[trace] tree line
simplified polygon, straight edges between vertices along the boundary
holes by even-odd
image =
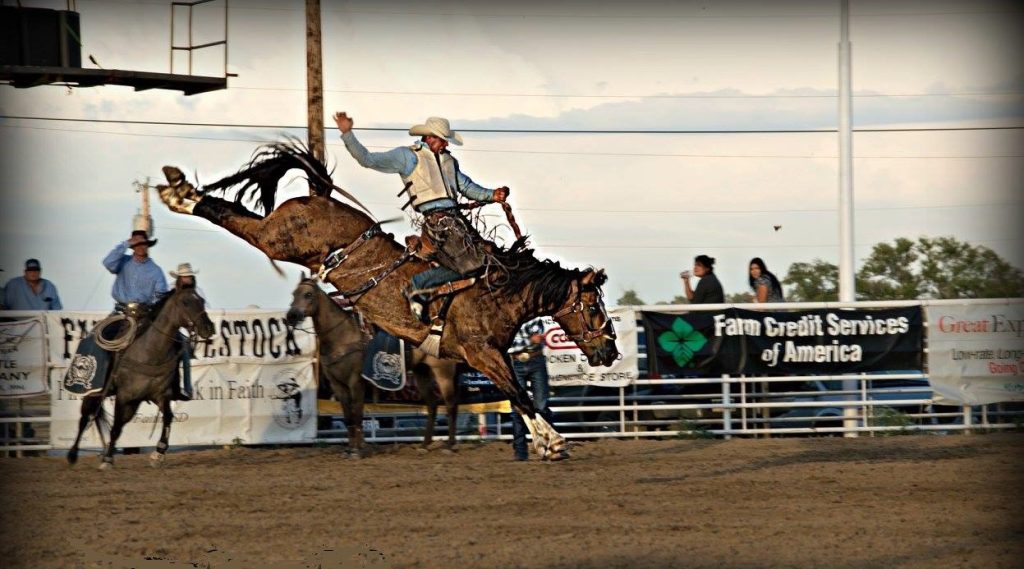
[[[898,238],[891,242],[876,243],[856,274],[856,300],[892,300],[1024,297],[1024,274],[989,248],[960,241],[953,237],[921,237],[917,239]],[[791,264],[784,278],[780,278],[784,287],[787,301],[802,302],[838,301],[838,266],[820,258],[807,262],[798,262]],[[627,290],[618,301],[619,306],[645,304],[634,290]],[[727,294],[726,303],[745,303],[754,300],[750,291]],[[667,301],[661,301],[656,304],[686,304],[686,296],[678,295]]]

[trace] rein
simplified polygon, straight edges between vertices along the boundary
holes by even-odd
[[[511,205],[506,202],[497,202],[500,203],[505,213],[507,221],[512,229],[517,240],[523,237],[521,231],[512,211]],[[470,210],[485,206],[496,202],[474,202],[467,204],[463,204],[459,206],[459,209],[466,210]]]

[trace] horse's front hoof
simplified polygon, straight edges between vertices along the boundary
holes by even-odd
[[[442,453],[447,455],[451,455],[456,453],[456,449],[454,445],[445,445],[441,450]]]
[[[98,470],[104,471],[113,469],[113,463],[104,461],[98,466]]]
[[[550,452],[544,459],[550,462],[564,461],[570,458],[568,451],[563,450],[556,452]]]
[[[69,453],[66,458],[68,463],[69,467],[73,467],[76,465],[77,461],[78,458],[77,453]]]
[[[160,453],[154,450],[150,455],[150,466],[154,468],[159,468],[165,465],[165,455]]]
[[[421,446],[417,448],[417,452],[421,454],[425,454],[429,453],[430,449],[426,446]]]

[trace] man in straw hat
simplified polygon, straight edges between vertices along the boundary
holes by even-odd
[[[462,145],[462,135],[452,130],[448,120],[440,117],[429,117],[424,123],[411,126],[409,135],[421,137],[419,141],[409,146],[398,147],[385,152],[369,152],[355,137],[352,118],[342,111],[333,115],[347,150],[360,165],[385,173],[398,173],[406,187],[403,193],[408,193],[408,201],[403,208],[411,205],[415,211],[423,215],[423,233],[436,250],[430,257],[440,265],[414,276],[412,280],[412,291],[427,289],[457,279],[484,266],[486,253],[482,238],[458,209],[457,199],[460,194],[472,200],[483,202],[504,202],[510,193],[507,187],[491,189],[480,186],[460,171],[458,161],[446,150],[449,144]],[[410,294],[410,307],[417,316],[422,312],[424,299]]]
[[[176,382],[173,397],[176,400],[188,401],[192,399],[193,391],[191,379],[191,347],[187,337],[179,333],[179,342],[181,346],[180,369],[180,382]],[[196,281],[197,270],[193,269],[189,262],[179,263],[176,270],[169,271],[169,275],[174,279],[173,289],[194,288],[200,297],[204,296],[198,287]]]

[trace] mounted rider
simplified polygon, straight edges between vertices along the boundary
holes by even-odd
[[[447,119],[432,116],[423,123],[411,126],[409,135],[422,137],[417,143],[383,152],[369,152],[357,139],[352,131],[353,121],[345,112],[333,115],[346,148],[359,165],[384,173],[398,173],[402,179],[409,199],[403,208],[410,206],[424,217],[421,241],[433,249],[428,258],[438,265],[413,276],[411,289],[407,292],[412,312],[419,317],[424,310],[424,291],[457,280],[478,270],[486,263],[485,241],[458,208],[457,198],[461,195],[478,202],[504,202],[510,193],[507,187],[488,189],[476,183],[460,171],[458,162],[447,150],[449,143],[462,146],[462,135],[452,130]]]
[[[96,326],[103,335],[94,339],[101,347],[120,342],[116,352],[127,347],[121,339],[129,318],[136,323],[133,338],[138,338],[151,322],[153,305],[169,290],[161,268],[149,255],[149,249],[157,244],[157,239],[150,239],[146,230],[138,229],[132,232],[128,240],[116,244],[103,260],[104,267],[116,276],[111,292],[115,303],[112,317],[122,315],[123,319],[109,318],[112,323],[106,325],[102,322]],[[183,388],[175,381],[174,399],[185,401],[191,400],[191,384],[187,381]],[[183,363],[187,370],[190,362],[184,358]],[[125,254],[126,249],[131,250],[131,254]],[[172,277],[177,277],[176,273],[171,271]],[[194,279],[194,273],[188,276]]]

